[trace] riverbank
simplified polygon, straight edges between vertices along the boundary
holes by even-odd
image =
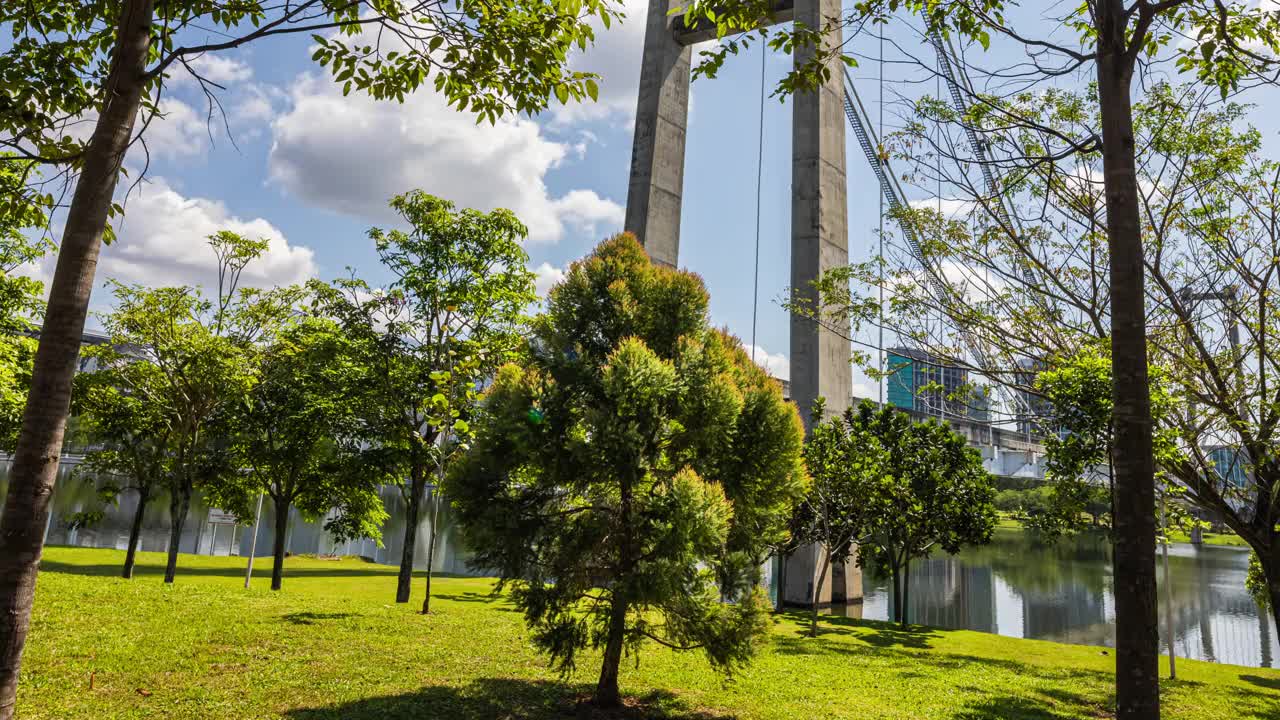
[[[288,559],[283,592],[271,593],[261,571],[251,590],[242,589],[243,559],[182,556],[177,585],[161,585],[162,555],[143,552],[134,581],[116,579],[122,552],[51,547],[46,551],[18,709],[21,718],[262,717],[319,720],[382,718],[474,719],[592,717],[576,703],[590,691],[596,656],[581,658],[579,671],[562,682],[529,644],[520,614],[503,599],[490,597],[491,580],[465,578],[438,579],[430,617],[393,602],[395,569],[354,560]],[[610,718],[657,717],[706,720],[786,718],[1000,718],[1029,720],[1109,717],[1115,655],[1100,648],[1005,638],[984,633],[917,628],[904,632],[884,623],[825,617],[818,639],[803,637],[802,614],[778,616],[774,631],[756,661],[732,683],[724,684],[697,653],[677,653],[646,644],[638,667],[628,661],[621,680],[631,708]],[[1280,717],[1280,671],[1179,660],[1179,681],[1165,683],[1166,719],[1206,720]],[[421,602],[421,578],[414,595]]]
[[[1205,531],[1203,535],[1203,544],[1215,546],[1249,547],[1248,543],[1236,534],[1231,532],[1217,533]],[[1018,519],[1006,513],[1000,513],[997,523],[997,530],[1026,530],[1024,524]],[[1189,534],[1179,531],[1173,531],[1168,534],[1170,542],[1177,543],[1192,544]]]

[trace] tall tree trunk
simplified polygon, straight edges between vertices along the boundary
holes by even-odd
[[[779,552],[778,575],[776,580],[777,584],[777,595],[776,610],[781,611],[785,608],[786,602],[786,591],[787,569],[790,553],[783,552]]]
[[[1280,628],[1280,555],[1275,552],[1276,546],[1280,545],[1280,535],[1272,544],[1273,548],[1270,559],[1263,561],[1263,568],[1268,590],[1270,609],[1277,628]],[[1265,618],[1262,623],[1265,625]]]
[[[146,507],[150,499],[150,494],[148,490],[143,489],[139,491],[137,507],[132,521],[122,576],[125,579],[131,579],[133,575],[137,548]]]
[[[171,500],[170,506],[171,514],[171,536],[168,549],[166,568],[164,578],[164,583],[173,584],[176,573],[177,561],[182,533],[189,510],[192,491],[188,484],[180,489]],[[198,546],[195,551],[199,551]]]
[[[1154,472],[1144,297],[1144,257],[1138,201],[1131,89],[1133,58],[1126,54],[1128,17],[1122,0],[1104,0],[1095,9],[1098,34],[1097,70],[1102,128],[1104,183],[1110,256],[1111,327],[1114,421],[1114,573],[1116,589],[1117,720],[1157,720],[1159,716],[1159,645],[1156,576],[1156,537]]]
[[[274,498],[275,514],[273,545],[273,565],[271,583],[271,589],[277,591],[281,589],[289,519],[289,508],[290,504],[287,499]]]
[[[822,554],[822,563],[814,587],[814,592],[811,598],[811,618],[810,637],[817,637],[818,615],[820,596],[825,583],[825,578],[831,563],[831,553],[824,545],[819,552]]]
[[[623,594],[615,592],[612,599],[608,635],[603,655],[601,672],[593,700],[594,704],[600,707],[615,707],[620,704],[619,674],[626,628],[627,600]]]
[[[396,603],[408,603],[411,593],[411,584],[422,495],[425,483],[423,470],[415,460],[411,469],[411,489],[407,499],[405,531],[402,550],[402,556],[398,575],[396,597]]]
[[[621,481],[618,520],[620,535],[617,576],[614,580],[611,595],[611,604],[608,634],[602,662],[601,672],[593,699],[594,704],[601,707],[615,707],[620,704],[619,672],[624,646],[628,606],[631,595],[631,578],[636,560],[632,524],[632,497],[633,479],[624,475]]]
[[[81,171],[67,216],[34,364],[28,400],[10,474],[10,484],[0,522],[0,720],[9,720],[13,714],[22,653],[27,635],[45,529],[70,402],[70,394],[101,241],[121,164],[128,149],[144,86],[143,76],[151,38],[153,0],[127,0],[121,8],[116,40],[99,117],[84,156]]]
[[[903,564],[903,568],[901,573],[902,591],[902,600],[900,624],[903,629],[907,628],[910,622],[909,615],[910,572],[911,561],[909,556]]]
[[[438,484],[436,489],[432,491],[431,506],[431,525],[429,537],[428,554],[426,565],[426,582],[424,602],[422,608],[422,614],[430,614],[431,589],[437,534],[437,527],[439,516],[439,496],[440,490]]]
[[[896,622],[901,622],[903,616],[902,605],[902,589],[900,581],[900,575],[898,562],[896,556],[890,558],[890,567],[893,599],[892,606],[893,615],[892,620]]]

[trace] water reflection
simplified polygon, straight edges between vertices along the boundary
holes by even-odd
[[[1103,537],[1082,537],[1039,548],[1021,531],[1001,531],[988,547],[969,549],[954,557],[940,556],[913,563],[909,614],[912,621],[941,627],[972,629],[1004,635],[1082,644],[1114,646],[1114,598],[1109,545]],[[1184,657],[1251,666],[1272,667],[1280,653],[1273,621],[1268,613],[1261,613],[1244,589],[1249,553],[1243,548],[1173,545],[1170,551],[1176,653]],[[868,575],[864,576],[865,601],[836,612],[869,619],[888,619],[892,598],[888,582]],[[1164,587],[1160,591],[1162,643],[1165,630]]]
[[[46,544],[125,549],[137,499],[133,492],[123,494],[118,505],[102,508],[95,484],[74,476],[75,457],[60,464],[51,504],[51,510],[46,533]],[[402,553],[406,515],[405,504],[398,488],[386,486],[380,492],[389,516],[383,527],[382,546],[370,539],[338,543],[324,529],[322,520],[309,520],[292,508],[286,550],[291,553],[358,555],[379,563],[398,564]],[[179,552],[209,555],[247,555],[253,545],[253,528],[213,519],[210,508],[196,492],[179,543]],[[440,531],[437,540],[435,567],[440,572],[466,574],[472,571],[467,565],[468,554],[459,546],[452,516],[446,503],[440,514]],[[139,540],[139,550],[166,552],[170,542],[170,513],[167,493],[162,494],[146,508]],[[256,546],[257,556],[270,555],[272,548],[274,511],[270,502],[264,504]],[[425,569],[430,523],[425,517],[417,530],[415,568]],[[104,508],[105,514],[102,520],[89,527],[75,528],[67,521],[75,512]],[[7,492],[9,461],[0,458],[0,503]]]

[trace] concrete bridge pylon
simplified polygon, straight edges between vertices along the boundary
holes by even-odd
[[[671,9],[680,7],[680,0],[649,0],[624,229],[636,235],[655,262],[678,265],[680,224],[687,131],[692,44],[711,37],[705,30],[689,26]],[[791,213],[791,294],[802,300],[816,300],[812,285],[824,272],[848,263],[848,235],[843,68],[834,56],[829,79],[814,91],[793,94]],[[807,427],[814,400],[822,396],[828,416],[844,413],[852,398],[852,370],[848,328],[842,333],[793,313],[790,320],[790,392]],[[775,0],[773,23],[795,20],[811,28],[830,28],[823,39],[826,47],[840,47],[843,38],[840,0]],[[819,549],[810,545],[787,557],[779,604],[808,604],[818,583]],[[828,569],[820,604],[862,599],[861,574],[852,562],[846,567]],[[798,67],[813,58],[814,48],[797,48],[794,61]]]

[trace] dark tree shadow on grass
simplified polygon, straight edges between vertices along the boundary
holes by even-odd
[[[440,593],[433,593],[432,599],[463,603],[475,603],[491,605],[493,609],[505,612],[519,612],[507,595],[496,595],[486,592],[465,592],[456,594]]]
[[[356,617],[357,613],[343,612],[317,613],[316,612],[301,612],[282,615],[281,619],[293,625],[315,625],[321,622],[331,620],[337,620]]]
[[[1079,705],[1067,706],[1071,714],[1065,714],[1059,710],[1060,705],[1055,706],[1042,699],[1013,696],[992,697],[969,705],[951,717],[955,720],[1074,720],[1080,716],[1078,710],[1082,709]],[[1114,716],[1104,711],[1099,710],[1091,714],[1095,717],[1106,718]]]
[[[1247,674],[1241,674],[1240,679],[1263,688],[1280,691],[1280,678],[1273,678]]]
[[[395,567],[377,565],[359,568],[291,568],[286,564],[283,578],[328,577],[394,577],[397,572]],[[123,564],[79,564],[42,560],[40,567],[41,573],[57,573],[84,576],[102,576],[119,577]],[[219,568],[197,567],[184,567],[181,558],[178,563],[177,574],[179,580],[182,576],[195,577],[229,577],[244,578],[245,567],[225,567]],[[133,579],[156,577],[163,577],[164,566],[136,565]],[[255,577],[268,578],[270,573],[264,574],[255,571]]]
[[[925,626],[911,625],[904,629],[899,624],[881,621],[859,620],[839,616],[821,615],[818,624],[818,640],[825,635],[846,635],[856,641],[876,647],[887,648],[893,647],[913,649],[928,649],[932,647],[930,641],[941,636],[936,629]],[[800,625],[798,636],[807,637],[811,615],[806,611],[788,610],[781,615]]]
[[[328,707],[295,709],[284,713],[291,720],[562,720],[569,718],[577,720],[733,720],[735,716],[688,708],[673,694],[658,690],[639,697],[626,697],[621,708],[600,711],[588,703],[589,688],[545,681],[487,678],[475,680],[463,688],[432,686],[404,694],[363,699]]]

